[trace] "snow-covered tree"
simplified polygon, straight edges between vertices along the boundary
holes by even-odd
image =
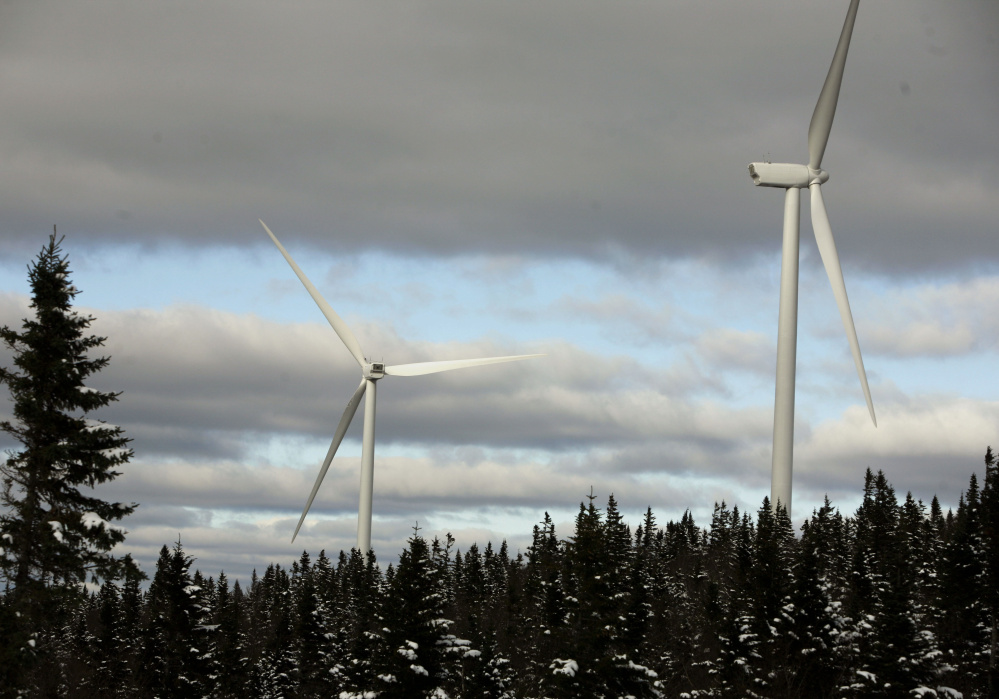
[[[108,357],[90,357],[90,352],[103,346],[105,338],[86,333],[94,318],[77,314],[71,305],[78,291],[71,283],[68,259],[54,233],[28,270],[34,318],[24,319],[22,329],[0,328],[0,337],[13,353],[14,368],[0,367],[0,384],[7,385],[13,405],[13,421],[0,421],[0,428],[21,445],[1,461],[0,520],[0,579],[7,587],[17,623],[13,633],[0,641],[0,645],[13,644],[25,652],[10,651],[25,658],[44,652],[44,639],[36,636],[40,629],[55,622],[61,595],[76,596],[79,585],[89,579],[113,580],[123,576],[127,564],[110,553],[126,537],[123,529],[112,524],[134,511],[135,505],[104,501],[92,489],[120,475],[115,469],[128,461],[132,454],[122,429],[88,417],[91,413],[114,402],[120,394],[102,391],[86,385],[88,378],[108,366]],[[29,652],[29,640],[38,643]]]
[[[947,541],[944,545],[941,567],[941,596],[938,603],[943,612],[941,624],[941,643],[952,660],[958,676],[970,677],[982,675],[986,665],[985,652],[988,645],[986,610],[983,600],[985,576],[985,554],[982,530],[980,493],[977,477],[973,472],[968,488],[960,498],[957,512],[949,529]]]
[[[203,632],[202,588],[196,584],[189,571],[193,559],[186,554],[179,540],[172,549],[162,547],[147,597],[143,633],[142,668],[140,675],[140,686],[151,695],[165,699],[205,695],[209,668],[205,656],[206,647]]]
[[[793,603],[790,650],[796,666],[794,673],[788,677],[788,688],[794,695],[802,697],[826,697],[830,687],[835,686],[844,652],[840,642],[845,630],[850,628],[851,620],[844,615],[843,602],[846,592],[846,567],[849,560],[849,544],[843,518],[826,497],[824,502],[803,525],[792,595]],[[847,660],[852,663],[853,659],[846,651]]]
[[[985,455],[985,476],[981,499],[982,536],[985,576],[984,574],[983,603],[987,613],[988,635],[988,657],[987,684],[988,696],[993,697],[999,695],[999,463],[989,446]]]
[[[330,671],[329,645],[327,641],[327,620],[324,606],[317,589],[315,569],[312,565],[307,552],[303,552],[292,577],[292,583],[295,612],[294,644],[297,650],[297,673],[299,694],[306,696],[328,696],[332,693],[333,685]]]
[[[212,688],[211,696],[220,699],[235,699],[248,695],[248,672],[245,655],[246,641],[246,630],[243,617],[245,600],[240,584],[237,580],[230,591],[226,575],[222,571],[216,584],[215,602],[212,625],[216,627],[211,639],[208,656],[208,670]]]
[[[517,650],[517,662],[523,683],[530,687],[537,688],[547,679],[551,671],[548,666],[561,653],[567,614],[567,603],[562,570],[564,550],[557,537],[554,524],[549,513],[545,512],[543,521],[532,529],[532,542],[527,551],[527,559],[523,576],[523,596],[520,620],[513,639],[513,645]]]
[[[460,647],[458,639],[449,633],[452,621],[444,617],[445,612],[443,586],[437,574],[443,568],[437,564],[425,539],[415,532],[408,542],[408,548],[400,554],[399,563],[383,597],[383,625],[377,645],[374,676],[367,688],[385,699],[419,697],[431,698],[446,694],[445,685],[449,682],[446,654],[449,647]]]
[[[295,609],[288,572],[279,565],[269,564],[263,576],[253,585],[250,622],[253,632],[248,650],[253,666],[251,681],[252,694],[261,698],[276,699],[295,693],[298,675],[299,649],[294,643]]]
[[[918,552],[913,550],[922,513],[917,503],[910,502],[908,511],[899,505],[894,490],[881,471],[875,476],[868,470],[865,479],[864,499],[854,518],[856,524],[852,607],[855,662],[844,669],[844,686],[850,687],[851,695],[866,696],[897,696],[930,684],[937,679],[940,671],[934,635],[926,626],[917,601]],[[867,686],[869,680],[876,683],[876,690]]]

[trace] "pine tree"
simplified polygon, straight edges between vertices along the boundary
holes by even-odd
[[[298,565],[298,570],[292,581],[296,607],[294,641],[297,647],[298,664],[297,669],[299,693],[304,696],[330,696],[331,691],[327,649],[326,617],[322,612],[322,604],[317,589],[315,571],[307,552],[303,552]]]
[[[399,564],[384,596],[383,626],[376,652],[374,682],[367,686],[385,698],[435,697],[444,691],[441,686],[448,681],[445,653],[455,639],[448,632],[452,622],[443,617],[444,611],[442,585],[437,575],[438,569],[426,540],[416,533],[408,540],[409,546],[400,556]]]
[[[526,564],[523,572],[522,605],[518,615],[518,621],[513,638],[512,648],[517,650],[515,659],[522,681],[530,687],[537,687],[542,678],[547,675],[547,660],[558,653],[553,635],[564,620],[564,599],[562,593],[560,568],[561,552],[555,533],[554,523],[546,511],[541,526],[535,525],[532,531],[532,542],[526,553]]]
[[[605,535],[601,511],[593,503],[595,497],[591,494],[587,505],[580,503],[573,535],[567,542],[565,550],[564,601],[567,638],[556,637],[556,641],[562,641],[558,656],[549,663],[549,672],[542,686],[546,694],[554,697],[593,696],[606,692],[603,675],[608,674],[607,660],[612,629],[606,624],[612,609]]]
[[[909,498],[908,512],[898,504],[894,490],[880,470],[875,477],[868,471],[865,477],[865,498],[855,517],[856,529],[853,602],[856,663],[844,672],[851,682],[851,690],[862,696],[902,696],[936,678],[938,669],[932,633],[927,634],[917,605],[916,587],[919,567],[909,533],[915,536],[922,514],[921,507]],[[870,678],[875,678],[879,688],[876,692],[866,686]]]
[[[246,667],[245,646],[245,629],[243,621],[243,608],[245,600],[238,580],[230,592],[227,579],[224,572],[220,574],[217,586],[214,623],[217,628],[210,651],[209,670],[214,688],[213,696],[222,699],[236,699],[247,695],[248,672]]]
[[[337,569],[337,598],[339,602],[332,627],[335,635],[333,642],[339,653],[330,672],[341,691],[349,690],[346,695],[361,693],[374,682],[373,655],[380,637],[376,631],[384,627],[381,619],[384,578],[371,551],[365,560],[358,549],[352,547],[349,557],[341,551]]]
[[[140,632],[143,608],[143,594],[140,585],[146,577],[133,562],[130,554],[126,554],[126,573],[120,596],[120,614],[118,620],[118,630],[120,641],[118,646],[127,665],[128,681],[118,692],[118,696],[134,696],[138,676],[142,670],[140,663],[142,648],[142,637]]]
[[[988,697],[999,697],[999,464],[989,446],[985,455],[985,475],[981,498],[982,537],[985,573],[984,597],[983,602],[988,614]]]
[[[658,567],[665,581],[662,587],[662,600],[659,604],[659,627],[671,629],[669,634],[660,637],[660,656],[667,673],[673,679],[666,682],[667,687],[676,691],[691,691],[707,685],[713,675],[717,648],[710,636],[701,602],[705,593],[702,577],[703,559],[699,531],[688,509],[679,522],[668,521],[657,543],[659,555]]]
[[[752,573],[750,577],[751,602],[747,606],[752,612],[747,618],[749,628],[758,636],[757,650],[761,657],[757,662],[747,661],[747,675],[754,676],[755,686],[769,694],[771,687],[779,690],[795,685],[794,664],[789,652],[792,636],[794,606],[792,599],[796,542],[786,508],[780,503],[774,511],[771,506],[766,497],[758,514]]]
[[[179,540],[172,549],[162,546],[155,573],[147,595],[146,622],[143,631],[143,669],[141,676],[143,687],[154,696],[183,698],[204,695],[209,666],[202,649],[201,620],[201,591],[189,572],[193,559],[185,554]]]
[[[990,630],[986,631],[984,598],[985,558],[983,547],[980,493],[976,474],[972,473],[967,491],[960,498],[957,512],[950,527],[949,537],[944,547],[942,566],[943,570],[940,603],[943,613],[943,621],[940,628],[941,644],[947,651],[955,667],[957,677],[970,678],[984,677],[984,670],[988,663],[984,653],[988,646]]]
[[[94,694],[106,697],[129,697],[128,687],[129,671],[124,638],[122,634],[123,612],[119,590],[112,582],[106,581],[102,586],[97,596],[95,614],[96,625],[93,642],[90,646],[93,660],[91,665],[94,675],[92,685],[95,690]]]
[[[790,688],[794,695],[804,697],[829,697],[839,671],[838,662],[842,651],[840,640],[843,629],[849,626],[850,620],[843,615],[843,599],[845,595],[845,582],[844,575],[849,555],[849,543],[846,538],[843,518],[826,497],[824,503],[803,526],[792,599],[794,604],[791,651],[792,657],[797,659],[798,671]]]
[[[291,592],[291,580],[287,572],[280,565],[270,564],[252,592],[253,599],[251,625],[254,631],[252,647],[249,652],[254,661],[254,676],[252,680],[252,694],[261,698],[274,699],[294,694],[297,683],[296,678],[299,659],[298,648],[294,645],[295,607]]]
[[[22,446],[0,464],[2,479],[0,527],[0,578],[9,588],[19,628],[4,641],[26,648],[29,640],[39,641],[38,651],[44,651],[44,641],[32,635],[55,620],[61,596],[74,596],[80,583],[90,580],[114,580],[125,574],[126,563],[109,552],[125,539],[125,531],[111,524],[131,513],[136,505],[108,502],[94,495],[91,489],[120,475],[115,469],[128,461],[132,454],[122,429],[87,417],[91,413],[114,402],[120,394],[96,390],[85,385],[86,379],[108,366],[108,357],[90,358],[89,353],[103,345],[105,338],[85,334],[94,318],[77,314],[71,306],[78,291],[71,283],[68,259],[54,233],[28,270],[35,319],[24,319],[21,331],[0,327],[0,337],[13,353],[15,369],[0,368],[0,383],[7,385],[12,399],[14,422],[0,421],[0,428]]]

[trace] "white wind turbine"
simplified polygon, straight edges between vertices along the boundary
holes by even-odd
[[[331,444],[309,496],[291,541],[294,542],[334,456],[356,412],[362,397],[366,395],[362,443],[362,462],[358,518],[357,547],[365,557],[371,546],[371,532],[374,447],[376,382],[385,376],[415,376],[471,367],[527,359],[544,355],[538,354],[415,363],[389,366],[382,363],[370,362],[366,359],[356,338],[347,325],[325,300],[263,221],[260,221],[266,231],[362,370],[362,380],[348,402],[337,427]]]
[[[791,494],[795,383],[798,285],[800,189],[807,187],[811,195],[811,218],[817,245],[837,303],[872,421],[877,425],[874,409],[838,256],[820,189],[829,176],[820,166],[834,118],[848,50],[859,2],[852,0],[830,68],[811,119],[808,134],[809,165],[762,162],[750,163],[749,170],[756,185],[786,189],[784,216],[773,443],[771,504],[775,509],[779,503],[791,513]]]

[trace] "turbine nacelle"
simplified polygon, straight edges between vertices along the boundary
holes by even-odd
[[[365,363],[362,367],[362,374],[365,379],[377,380],[385,376],[385,363],[375,362],[373,363]]]
[[[749,164],[749,171],[755,185],[787,189],[793,188],[802,189],[807,188],[811,185],[825,183],[829,178],[829,174],[821,169],[813,169],[805,165],[785,163],[755,162]]]

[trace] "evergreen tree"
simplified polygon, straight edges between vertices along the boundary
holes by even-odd
[[[142,652],[142,641],[141,628],[144,599],[140,584],[146,577],[133,562],[130,554],[126,554],[125,579],[121,588],[118,621],[119,641],[117,645],[127,665],[127,682],[118,693],[119,696],[135,696],[137,685],[137,679],[142,670],[140,663]]]
[[[659,552],[659,569],[664,580],[662,597],[659,606],[659,628],[672,630],[668,635],[662,634],[659,639],[661,664],[672,680],[667,681],[667,687],[677,692],[698,690],[712,683],[716,672],[714,665],[717,652],[704,612],[702,601],[706,593],[703,578],[703,552],[699,531],[688,509],[679,522],[668,521],[656,546]]]
[[[141,682],[143,689],[153,696],[165,698],[185,698],[205,695],[209,666],[204,655],[200,627],[202,620],[201,589],[196,585],[189,571],[193,559],[185,554],[179,540],[172,549],[162,547],[147,597],[143,635],[143,652]]]
[[[839,673],[840,637],[851,621],[843,613],[843,599],[845,595],[844,573],[849,556],[849,543],[846,539],[843,518],[826,497],[824,503],[803,526],[792,599],[794,604],[792,629],[791,657],[797,659],[798,670],[788,688],[793,695],[803,697],[829,697]]]
[[[452,622],[444,617],[442,585],[437,575],[438,569],[426,540],[414,532],[407,549],[400,555],[399,564],[383,598],[384,611],[383,622],[375,660],[375,675],[368,687],[386,699],[439,696],[448,680],[445,654],[454,639],[448,632]]]
[[[217,583],[217,599],[214,622],[217,626],[211,649],[210,666],[210,674],[214,688],[213,696],[222,699],[236,699],[247,696],[248,672],[246,666],[245,648],[246,644],[246,631],[243,619],[245,600],[238,579],[230,592],[227,579],[223,571]]]
[[[565,582],[566,630],[571,641],[563,644],[564,651],[549,666],[551,671],[544,686],[556,697],[588,695],[595,696],[605,690],[601,675],[607,672],[606,662],[611,630],[605,624],[611,612],[611,590],[609,585],[605,535],[601,511],[594,506],[594,497],[591,493],[588,505],[580,504],[573,535],[567,542],[565,553]]]
[[[96,599],[93,640],[88,646],[91,656],[91,667],[94,677],[91,684],[94,689],[93,696],[114,697],[126,697],[131,695],[130,688],[131,680],[128,663],[128,650],[123,632],[124,610],[120,591],[114,583],[106,581],[101,587]]]
[[[357,548],[352,548],[349,557],[341,551],[337,571],[338,607],[333,625],[335,635],[333,641],[340,654],[330,671],[341,691],[360,692],[370,686],[375,675],[373,656],[380,638],[378,631],[386,626],[382,623],[382,600],[384,580],[379,569],[373,552],[369,552],[366,560]]]
[[[932,632],[925,628],[916,593],[918,562],[913,545],[923,509],[909,498],[908,509],[899,506],[893,489],[881,471],[874,477],[868,469],[865,479],[865,498],[856,515],[856,533],[853,607],[855,611],[853,635],[855,640],[856,662],[844,671],[851,684],[851,690],[862,696],[904,696],[934,680],[940,674]],[[877,690],[867,687],[868,680],[877,682]]]
[[[521,676],[521,681],[526,687],[537,689],[551,674],[550,664],[562,653],[567,613],[562,565],[564,550],[557,538],[554,523],[546,511],[541,526],[534,525],[531,544],[527,552],[527,562],[524,573],[524,607],[519,626],[513,642],[517,651],[515,661]]]
[[[299,649],[295,644],[295,606],[291,591],[291,580],[287,571],[279,565],[270,564],[252,592],[253,597],[251,625],[254,631],[250,654],[255,667],[251,680],[253,696],[274,699],[294,694],[297,684]]]
[[[999,463],[988,446],[985,456],[985,475],[981,498],[982,537],[985,574],[984,578],[983,603],[987,611],[988,633],[988,697],[999,697]]]
[[[317,588],[315,571],[307,552],[303,552],[298,565],[298,570],[292,581],[296,608],[294,638],[298,655],[297,674],[300,694],[304,696],[326,696],[331,695],[329,658],[327,652],[326,620]]]
[[[116,400],[119,394],[96,390],[84,384],[87,379],[108,365],[108,357],[90,358],[89,353],[103,345],[105,338],[85,334],[94,318],[76,314],[71,303],[79,291],[71,284],[68,261],[54,233],[28,270],[35,318],[23,320],[22,330],[0,327],[0,337],[14,354],[14,369],[0,367],[0,383],[7,385],[12,399],[14,422],[0,421],[0,428],[22,446],[0,464],[2,478],[0,526],[0,578],[9,588],[17,625],[13,634],[3,637],[2,645],[13,644],[15,656],[33,640],[41,644],[21,657],[44,651],[44,639],[36,636],[41,628],[56,621],[61,596],[74,596],[80,583],[90,580],[112,580],[123,576],[127,564],[109,552],[125,539],[125,531],[111,524],[131,513],[136,505],[108,502],[94,495],[91,489],[120,475],[115,469],[128,461],[132,454],[122,429],[86,417]]]
[[[987,613],[984,606],[985,550],[982,534],[981,504],[977,476],[972,473],[968,488],[960,498],[957,512],[949,528],[949,535],[944,547],[941,566],[943,570],[939,603],[942,613],[939,641],[952,660],[958,678],[984,678],[988,662],[986,654],[990,639],[985,620]]]
[[[757,636],[756,652],[761,656],[757,662],[747,662],[747,673],[752,679],[756,690],[769,694],[773,689],[786,694],[789,688],[796,685],[795,671],[797,664],[790,651],[795,609],[792,596],[795,575],[794,564],[797,554],[794,533],[785,507],[779,503],[775,511],[770,505],[769,498],[765,498],[758,514],[752,571],[749,587],[752,600],[748,605],[747,625]]]

